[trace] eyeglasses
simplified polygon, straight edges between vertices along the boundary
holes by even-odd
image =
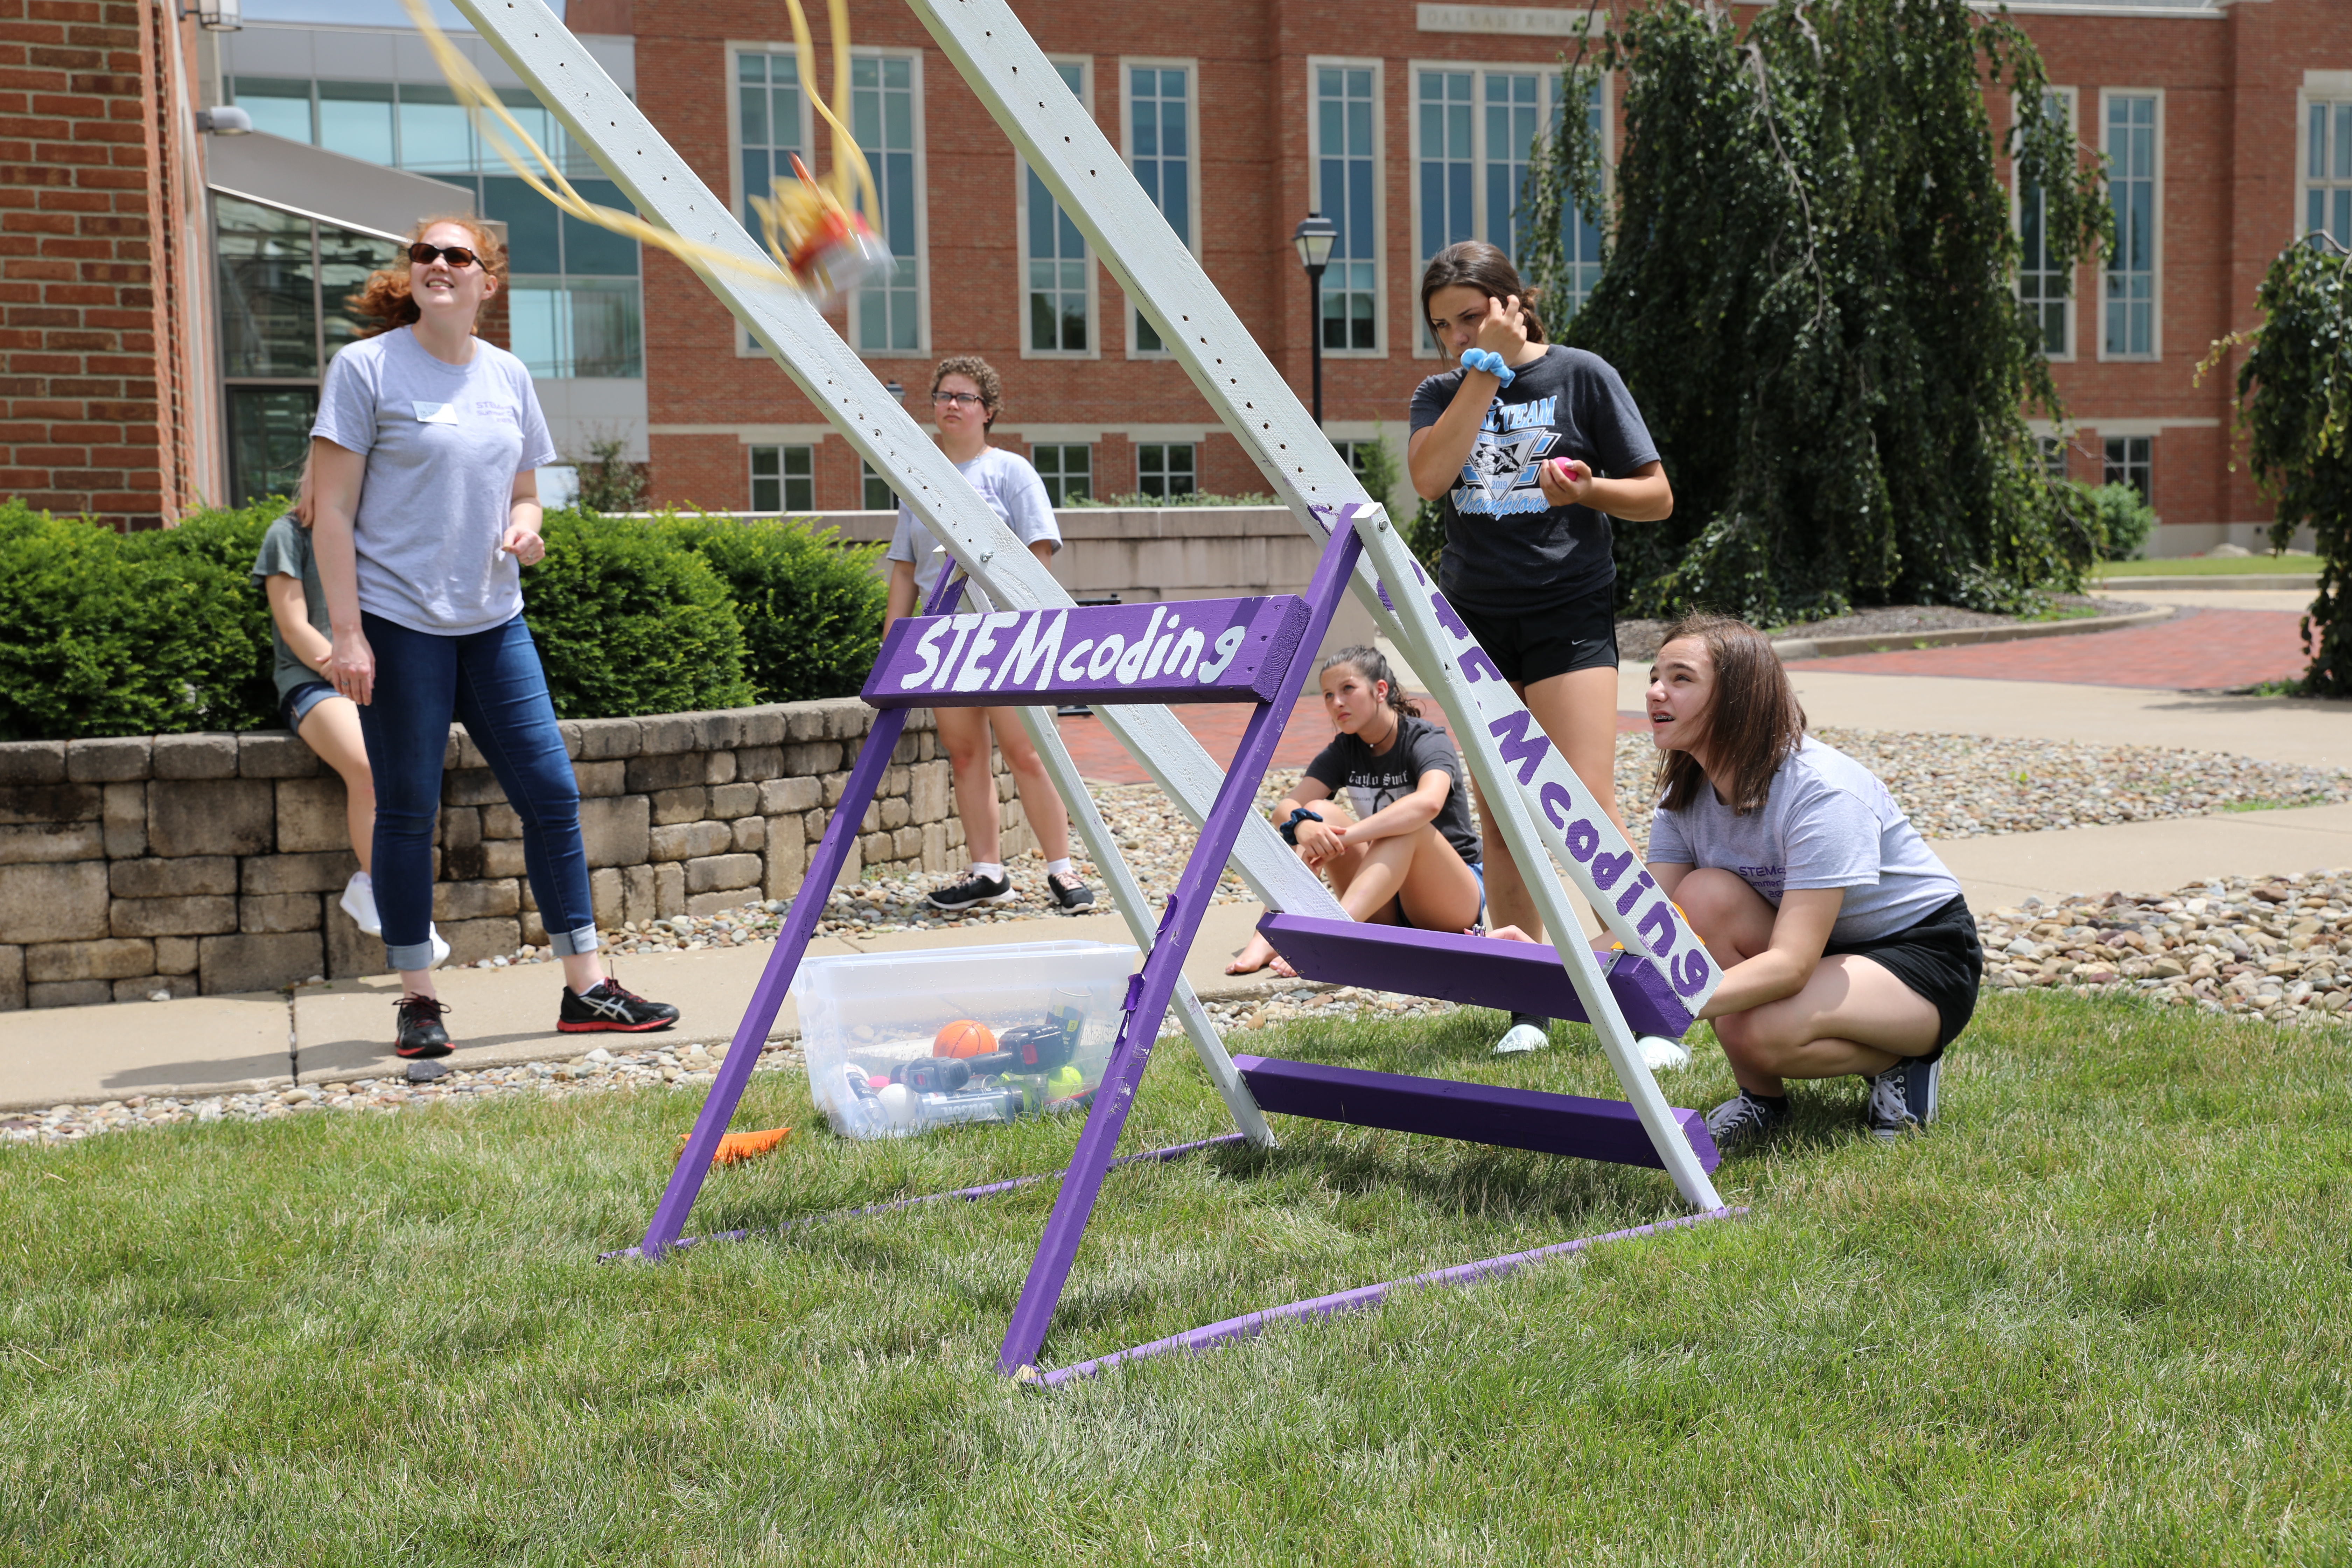
[[[935,405],[952,405],[961,406],[978,407],[983,405],[984,400],[980,395],[960,392],[934,391],[931,399]]]
[[[415,265],[427,265],[438,258],[446,258],[451,268],[463,268],[473,265],[479,259],[477,252],[464,246],[437,247],[420,241],[412,244],[408,248],[408,258]]]

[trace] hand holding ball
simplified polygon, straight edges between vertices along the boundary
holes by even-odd
[[[935,1037],[933,1053],[935,1057],[962,1058],[991,1053],[996,1049],[996,1037],[987,1026],[974,1020],[958,1019],[942,1026]]]

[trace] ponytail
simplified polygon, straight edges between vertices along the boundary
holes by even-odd
[[[1406,696],[1383,655],[1375,647],[1357,645],[1339,649],[1324,659],[1318,671],[1318,675],[1333,668],[1346,666],[1360,679],[1376,685],[1385,682],[1388,688],[1386,705],[1402,717],[1421,717],[1420,705]]]

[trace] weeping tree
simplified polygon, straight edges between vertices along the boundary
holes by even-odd
[[[1623,147],[1605,200],[1596,131],[1572,113],[1537,151],[1528,187],[1534,282],[1567,298],[1561,216],[1602,213],[1607,250],[1597,286],[1562,335],[1616,366],[1643,411],[1677,493],[1673,520],[1617,531],[1622,603],[1644,615],[1706,605],[1769,623],[1832,616],[1858,604],[1921,602],[2015,610],[2046,586],[2074,586],[2096,552],[2096,524],[2075,495],[2048,479],[2023,418],[2029,406],[2060,416],[2037,325],[2017,299],[2020,245],[1996,164],[2004,153],[2038,200],[2047,265],[2063,270],[2103,251],[2111,226],[2096,161],[2084,156],[2046,91],[2040,57],[2020,27],[1958,0],[1776,0],[1741,28],[1725,7],[1663,0],[1580,42],[1563,62],[1562,102],[1582,103],[1602,69],[1622,73]],[[2003,147],[1984,106],[1988,89],[2006,93],[2017,114]]]
[[[2206,368],[2235,345],[2248,348],[2236,382],[2238,424],[2249,439],[2251,467],[2273,505],[2273,547],[2284,550],[2300,526],[2312,525],[2321,563],[2317,596],[2302,621],[2305,651],[2310,659],[2303,685],[2308,695],[2352,696],[2352,258],[2326,234],[2314,234],[2283,252],[2269,268],[2256,299],[2264,324],[2217,342]]]

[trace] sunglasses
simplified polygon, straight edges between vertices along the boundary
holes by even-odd
[[[474,265],[479,258],[477,252],[464,246],[437,247],[420,241],[412,244],[408,248],[408,258],[415,265],[427,265],[438,258],[445,258],[452,268],[463,268]]]

